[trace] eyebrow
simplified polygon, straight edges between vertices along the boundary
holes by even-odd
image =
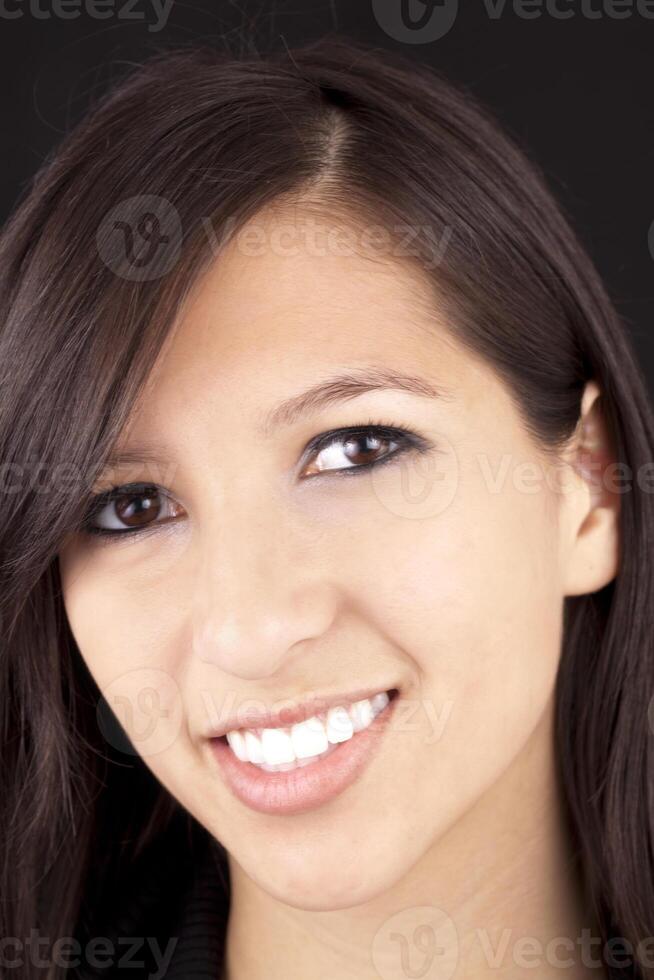
[[[145,463],[151,463],[157,465],[170,464],[172,460],[166,448],[153,444],[145,446],[134,445],[123,448],[117,448],[109,454],[102,469],[102,475],[107,469],[127,465],[137,465]]]
[[[261,430],[264,436],[270,436],[275,429],[293,424],[302,416],[312,413],[323,407],[353,398],[365,393],[376,390],[400,390],[430,398],[441,398],[448,401],[454,397],[452,391],[443,386],[437,386],[427,379],[413,375],[400,373],[382,368],[374,368],[356,372],[350,372],[334,376],[317,383],[304,391],[282,402],[265,416]]]
[[[422,377],[381,368],[370,368],[357,372],[353,371],[328,377],[296,395],[283,401],[263,416],[258,429],[266,439],[277,429],[290,426],[302,417],[316,412],[321,408],[348,400],[375,390],[398,390],[433,399],[451,400],[455,397],[452,390],[442,385],[437,385]],[[152,444],[144,447],[135,446],[115,449],[108,457],[104,469],[124,465],[145,463],[168,464],[171,460],[164,447]]]

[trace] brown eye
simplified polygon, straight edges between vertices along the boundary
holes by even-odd
[[[128,526],[141,526],[155,520],[161,510],[161,501],[156,491],[151,493],[129,494],[123,494],[114,498],[113,503],[114,510],[118,519]]]
[[[183,509],[154,486],[142,486],[128,487],[120,487],[99,496],[83,526],[83,530],[92,534],[117,534],[140,530],[164,522],[161,518],[172,518],[183,514]]]
[[[329,440],[316,447],[314,454],[315,459],[310,464],[307,470],[309,475],[330,470],[359,469],[368,468],[396,453],[397,447],[403,445],[402,432],[397,432],[395,439],[373,429],[332,435]]]

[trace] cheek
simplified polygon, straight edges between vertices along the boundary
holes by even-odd
[[[124,740],[114,736],[106,708],[116,717],[129,737],[134,750],[155,772],[164,759],[167,764],[183,749],[185,718],[182,690],[179,683],[173,643],[161,639],[167,635],[166,615],[170,615],[170,597],[162,596],[154,589],[130,589],[117,570],[115,575],[105,567],[116,560],[113,556],[89,558],[81,550],[72,547],[60,554],[60,568],[65,609],[70,627],[81,655],[102,696],[97,715],[103,736],[117,748],[124,748]]]
[[[413,708],[412,724],[420,730],[419,744],[428,752],[427,763],[438,777],[433,785],[457,786],[456,793],[472,796],[498,775],[522,746],[538,722],[552,692],[559,660],[563,605],[557,576],[556,531],[545,490],[535,494],[522,493],[508,483],[501,492],[491,493],[480,479],[465,479],[449,507],[433,519],[388,521],[378,546],[368,551],[367,615],[377,623],[377,628],[413,667],[417,689],[408,696]]]

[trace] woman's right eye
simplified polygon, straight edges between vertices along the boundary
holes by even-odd
[[[183,508],[154,485],[137,484],[115,487],[97,496],[92,503],[81,529],[85,533],[96,535],[124,535],[151,529],[184,514]]]

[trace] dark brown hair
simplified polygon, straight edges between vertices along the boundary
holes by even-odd
[[[57,556],[66,535],[78,528],[94,480],[125,423],[193,281],[216,256],[207,227],[223,241],[265,205],[293,195],[333,214],[382,223],[397,237],[399,226],[450,236],[436,268],[426,269],[428,242],[416,233],[412,260],[438,291],[454,336],[493,367],[512,393],[526,425],[545,447],[558,448],[576,429],[584,383],[595,377],[617,456],[635,476],[652,459],[654,424],[646,386],[625,332],[591,264],[536,169],[467,93],[405,57],[335,36],[289,50],[240,56],[200,46],[164,51],[133,69],[99,100],[39,170],[4,229],[0,244],[0,459],[2,483],[0,530],[0,895],[0,935],[23,937],[34,927],[49,937],[71,935],[102,883],[119,882],[173,830],[191,843],[195,824],[137,758],[113,749],[98,724],[100,695],[71,637],[62,600]],[[652,551],[654,543],[654,502],[636,478],[621,500],[621,568],[615,580],[596,593],[565,598],[563,641],[557,687],[557,752],[584,888],[605,939],[618,934],[636,945],[654,925],[652,832],[654,763],[648,713],[654,670]],[[125,248],[135,230],[166,246],[155,264]]]

